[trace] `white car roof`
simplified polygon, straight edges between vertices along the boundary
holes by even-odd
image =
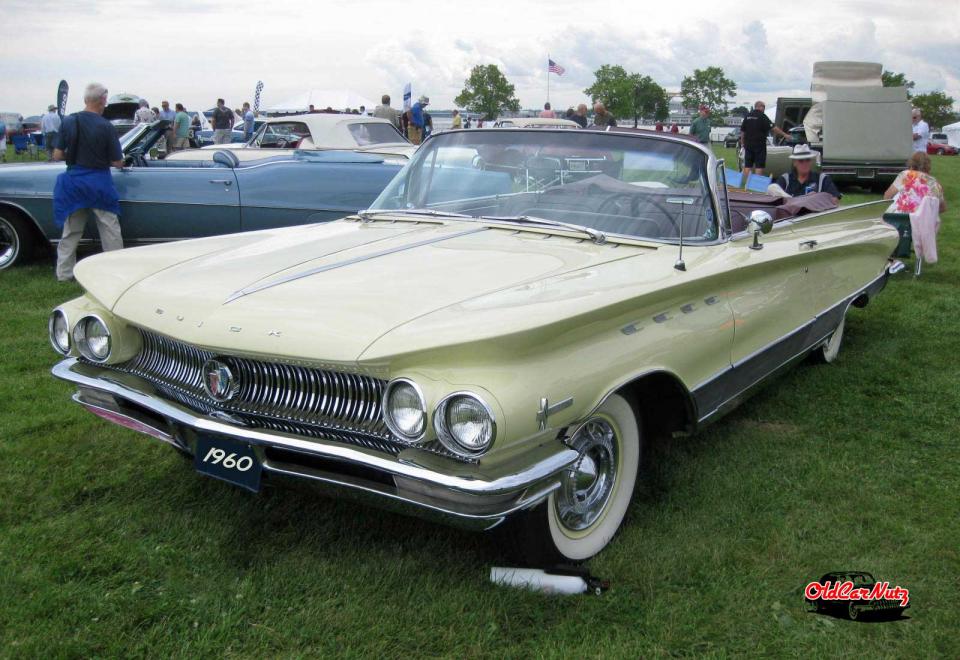
[[[362,115],[317,113],[271,117],[264,120],[268,124],[298,122],[306,124],[310,132],[311,140],[316,148],[327,149],[350,149],[355,150],[359,148],[369,150],[373,145],[359,145],[349,129],[350,125],[367,124],[385,124],[393,126],[388,120]],[[397,132],[397,140],[389,144],[408,144]]]

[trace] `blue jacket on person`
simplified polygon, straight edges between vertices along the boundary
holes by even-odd
[[[414,103],[411,109],[411,120],[414,125],[422,129],[425,125],[424,113],[419,101]]]

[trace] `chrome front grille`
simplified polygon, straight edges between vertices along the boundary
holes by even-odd
[[[253,426],[340,440],[356,437],[358,444],[382,450],[393,449],[397,451],[405,445],[391,434],[382,420],[381,399],[386,382],[369,376],[274,362],[220,355],[141,329],[143,342],[141,352],[134,358],[113,368],[150,380],[167,396],[203,413],[219,411],[235,415]],[[205,392],[202,382],[204,362],[214,357],[228,365],[239,384],[236,394],[227,402],[217,402]]]

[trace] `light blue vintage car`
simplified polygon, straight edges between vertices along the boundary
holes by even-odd
[[[368,207],[406,161],[346,150],[338,151],[292,150],[285,153],[241,162],[230,150],[217,151],[212,159],[153,160],[149,153],[170,123],[162,120],[149,125],[140,125],[120,139],[127,165],[123,170],[114,170],[113,177],[121,199],[123,239],[127,246],[328,221]],[[55,180],[65,166],[62,162],[0,165],[0,271],[35,257],[41,249],[58,241],[62,232],[54,222],[52,196]],[[93,243],[98,239],[94,222],[88,223],[85,240]]]

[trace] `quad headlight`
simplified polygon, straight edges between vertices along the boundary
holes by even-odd
[[[51,314],[48,321],[48,326],[49,336],[51,344],[55,350],[63,355],[67,355],[70,351],[70,337],[69,326],[67,318],[63,311],[56,309]]]
[[[413,381],[405,378],[399,378],[390,382],[385,389],[383,397],[384,418],[389,429],[396,435],[405,440],[413,442],[422,438],[426,428],[426,405],[422,391]]]
[[[83,357],[95,362],[104,362],[109,358],[112,345],[111,334],[105,323],[98,316],[90,315],[80,319],[73,330],[73,342]]]
[[[496,436],[496,420],[490,407],[478,396],[469,392],[456,392],[446,397],[438,404],[434,416],[434,425],[439,439],[446,448],[459,455],[473,457],[484,453],[491,447]]]

